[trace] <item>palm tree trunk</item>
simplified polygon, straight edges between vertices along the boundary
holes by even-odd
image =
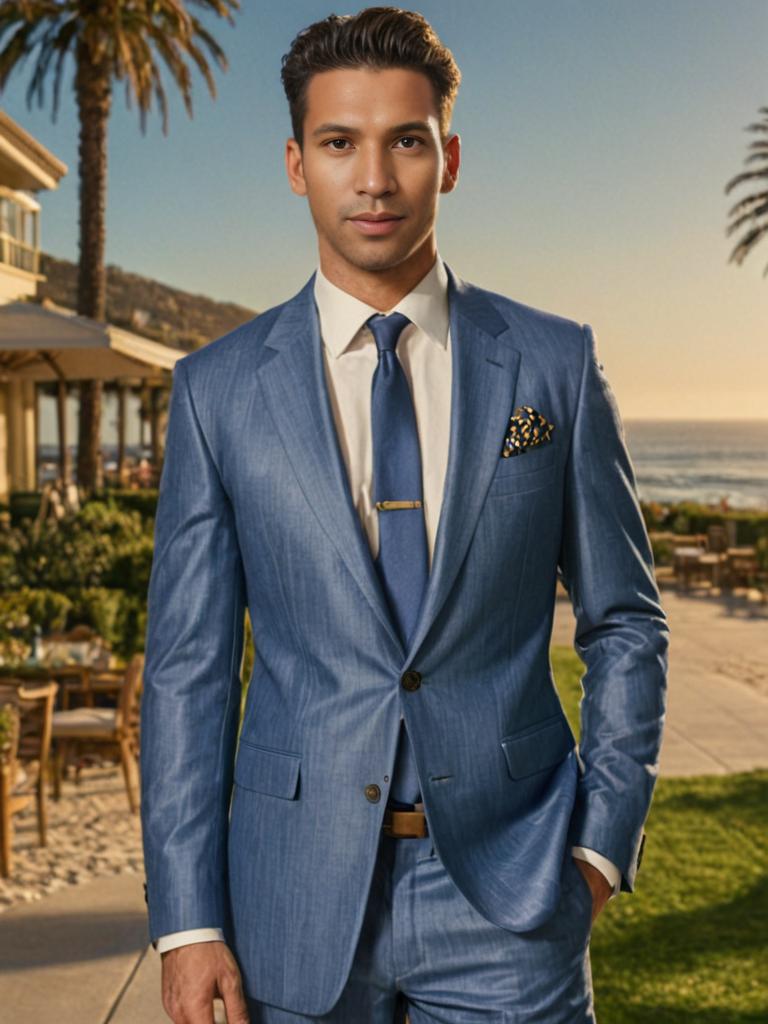
[[[99,321],[106,322],[105,237],[105,216],[107,173],[107,130],[111,101],[111,82],[108,61],[96,59],[86,43],[80,40],[77,47],[77,64],[75,88],[79,112],[79,263],[77,313]],[[78,434],[77,481],[88,493],[103,485],[103,476],[100,449],[102,382],[98,380],[80,381],[80,405]]]

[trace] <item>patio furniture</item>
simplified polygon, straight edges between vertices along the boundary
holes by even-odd
[[[46,783],[48,772],[54,702],[58,688],[57,682],[50,682],[42,685],[28,686],[24,680],[5,679],[0,687],[0,704],[15,706],[19,720],[15,753],[3,770],[2,825],[2,870],[6,878],[11,868],[12,816],[26,807],[34,800],[36,804],[39,846],[47,845],[47,824]]]
[[[707,526],[707,551],[713,553],[725,553],[728,547],[729,542],[728,533],[724,524],[714,523]]]
[[[727,578],[727,586],[731,587],[738,586],[750,586],[755,580],[758,570],[758,564],[756,548],[750,545],[735,547],[729,547],[726,552],[727,564],[726,574]]]
[[[134,814],[138,809],[139,707],[143,673],[144,654],[134,654],[121,678],[113,682],[109,689],[117,696],[117,706],[113,708],[87,706],[55,712],[53,716],[53,736],[56,752],[54,760],[54,799],[60,799],[62,778],[72,751],[115,749],[119,752],[130,810]],[[101,692],[109,692],[106,681]]]
[[[12,867],[12,847],[13,815],[27,806],[32,797],[21,798],[13,795],[19,766],[17,758],[20,727],[20,714],[16,702],[0,696],[0,713],[3,727],[0,733],[0,877],[8,877]]]
[[[81,699],[76,703],[82,703],[88,706],[93,706],[93,701],[90,689],[91,670],[89,665],[70,665],[63,665],[51,666],[50,673],[54,673],[61,687],[61,695],[59,703],[59,710],[68,710],[71,706],[71,696],[76,695]]]
[[[706,580],[714,587],[719,587],[723,586],[727,572],[727,557],[725,553],[715,552],[705,552],[699,556],[695,566],[695,573],[697,578]]]
[[[674,573],[678,589],[689,589],[698,572],[699,562],[704,552],[701,547],[687,546],[676,547],[674,554]]]

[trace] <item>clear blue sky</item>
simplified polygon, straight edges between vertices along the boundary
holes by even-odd
[[[725,181],[741,170],[753,134],[744,130],[768,101],[768,2],[764,0],[488,0],[444,0],[418,5],[454,53],[464,76],[452,123],[463,139],[463,164],[458,189],[442,199],[437,241],[442,255],[461,277],[593,326],[603,361],[625,417],[768,417],[768,275],[768,242],[763,241],[741,268],[726,262],[734,241],[724,235],[728,209],[744,191],[724,195]],[[220,95],[212,101],[200,76],[195,77],[193,120],[171,90],[170,134],[163,136],[156,110],[142,136],[136,107],[127,110],[122,84],[116,88],[110,130],[106,261],[195,292],[262,310],[297,291],[315,267],[315,237],[305,200],[290,193],[283,169],[283,145],[291,129],[279,76],[280,60],[298,29],[331,12],[354,12],[321,2],[244,3],[235,27],[209,22],[230,59],[230,71],[216,74]],[[31,63],[12,76],[0,105],[69,166],[58,192],[42,193],[42,246],[56,256],[77,259],[77,122],[68,65],[58,121],[52,124],[50,88],[45,108],[29,110],[24,99]]]

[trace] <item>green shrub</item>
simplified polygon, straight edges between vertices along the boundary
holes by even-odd
[[[652,537],[651,544],[654,562],[654,566],[671,565],[673,561],[674,548],[671,542],[664,540],[658,540]]]
[[[65,595],[49,589],[34,589],[27,586],[20,589],[0,594],[0,638],[16,637],[30,643],[34,636],[35,625],[39,625],[44,633],[61,631],[65,628],[72,601]]]
[[[158,489],[110,489],[93,493],[93,500],[105,503],[122,510],[139,512],[143,520],[154,519],[156,515],[156,511],[158,495]]]

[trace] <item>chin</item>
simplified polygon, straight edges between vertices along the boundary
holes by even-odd
[[[400,265],[412,255],[413,249],[403,250],[392,250],[382,246],[369,246],[365,250],[352,253],[342,253],[345,259],[360,270],[371,271],[384,271]]]

